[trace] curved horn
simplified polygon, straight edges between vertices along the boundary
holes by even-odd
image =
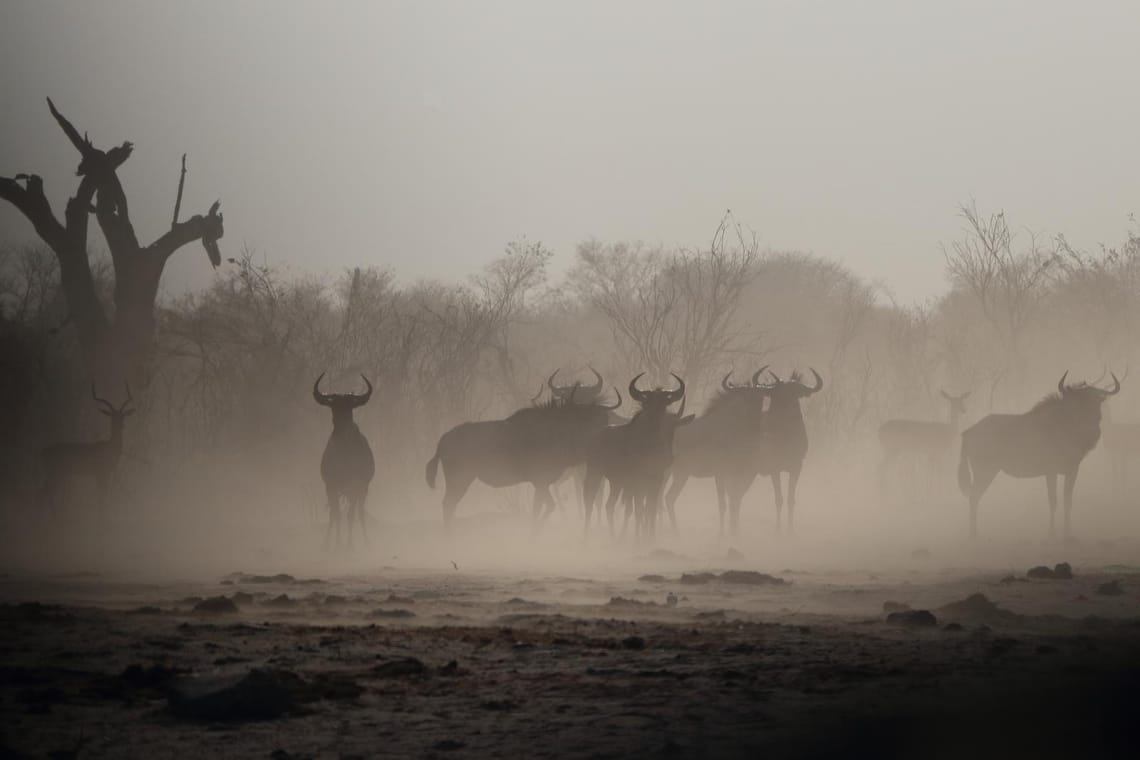
[[[115,407],[108,401],[97,396],[94,382],[91,383],[91,391],[92,399],[97,403],[104,405],[106,409],[112,412],[117,411]]]
[[[776,384],[784,382],[772,371],[768,371],[768,374]]]
[[[685,408],[687,400],[686,398],[682,397],[681,401],[681,405],[678,411],[675,415],[676,418],[679,419],[684,415]]]
[[[1067,377],[1067,369],[1059,381],[1057,386],[1058,392],[1063,393],[1065,389],[1064,384]]]
[[[361,377],[364,381],[367,389],[364,394],[356,396],[356,406],[363,406],[369,401],[373,391],[373,387],[367,377],[362,374]]]
[[[316,380],[313,387],[313,397],[317,404],[328,406],[330,403],[329,397],[319,391],[319,385],[325,374],[323,371],[320,376]]]
[[[754,373],[752,377],[752,385],[756,386],[760,384],[760,378],[763,372],[768,369],[770,365],[766,364]]]
[[[644,393],[637,388],[637,382],[645,373],[644,371],[633,378],[628,386],[628,390],[630,397],[639,402],[644,401]]]
[[[547,381],[547,385],[552,392],[556,393],[558,389],[553,383],[553,381],[559,370],[557,368],[549,377]]]
[[[684,398],[686,386],[684,380],[675,373],[670,373],[674,379],[678,382],[679,386],[678,388],[670,392],[670,399],[669,403],[673,403]]]
[[[589,370],[594,374],[596,381],[594,385],[588,386],[584,389],[589,391],[595,396],[601,393],[604,383],[602,376],[596,369],[589,365]]]
[[[533,405],[537,403],[539,398],[542,396],[544,390],[544,386],[540,384],[538,392],[530,399],[530,403]]]
[[[608,410],[614,410],[620,407],[622,403],[622,398],[619,390],[615,386],[613,389],[617,397],[617,401],[614,405],[610,406],[603,404],[597,404],[600,408]]]
[[[1111,396],[1117,394],[1120,390],[1121,385],[1120,380],[1116,377],[1114,373],[1110,373],[1114,381],[1114,388],[1109,391],[1107,390],[1103,392],[1107,396]]]
[[[727,391],[732,389],[734,387],[729,381],[732,374],[731,370],[723,377],[721,385],[723,390]]]
[[[813,368],[809,368],[815,378],[816,383],[815,387],[808,389],[812,395],[813,394],[819,392],[823,387],[823,381],[821,377],[817,371]]]

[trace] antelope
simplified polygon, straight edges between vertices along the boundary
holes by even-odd
[[[314,383],[312,394],[317,404],[331,408],[333,427],[322,456],[320,470],[325,486],[329,518],[325,539],[326,549],[335,530],[338,545],[351,544],[352,521],[355,516],[359,522],[362,537],[367,543],[367,533],[364,514],[364,506],[369,486],[375,471],[373,453],[366,438],[353,420],[353,410],[363,406],[370,400],[373,389],[368,379],[362,375],[367,390],[362,394],[324,394],[319,390],[323,372]],[[342,535],[341,514],[342,500],[346,505],[346,524]]]
[[[1110,420],[1109,406],[1103,407],[1102,436],[1104,447],[1110,459],[1112,470],[1114,488],[1119,495],[1125,493],[1127,484],[1127,472],[1129,460],[1140,456],[1140,423],[1134,422],[1121,423]]]
[[[788,529],[790,533],[794,528],[794,510],[796,503],[796,489],[808,448],[808,438],[800,404],[800,400],[821,391],[824,381],[814,369],[810,369],[815,379],[815,387],[803,385],[799,372],[793,372],[788,380],[782,380],[772,372],[768,373],[774,382],[767,387],[769,399],[769,407],[765,418],[766,428],[760,461],[760,473],[771,477],[777,514],[777,531],[782,530],[782,511],[784,500],[781,484],[781,472],[788,472]]]
[[[743,385],[731,384],[731,371],[722,378],[720,392],[709,404],[704,413],[689,426],[678,431],[675,441],[671,484],[665,496],[665,503],[675,533],[677,529],[675,505],[679,495],[690,477],[715,478],[720,521],[720,535],[724,536],[726,508],[730,513],[731,534],[736,535],[739,525],[739,511],[743,497],[761,471],[765,413],[763,408],[769,389],[758,382],[766,366],[753,374],[751,383]]]
[[[626,508],[626,525],[632,513],[635,518],[635,528],[638,539],[651,540],[655,532],[655,523],[664,485],[673,457],[673,442],[676,429],[692,422],[694,415],[683,416],[685,387],[684,381],[674,373],[678,388],[671,390],[662,389],[642,390],[636,387],[642,373],[631,379],[628,389],[630,396],[641,405],[639,411],[626,424],[607,427],[598,433],[586,462],[585,495],[586,517],[583,536],[587,536],[594,503],[603,477],[607,479],[610,487],[606,507],[611,534],[613,530],[613,511],[618,497],[623,495]],[[681,410],[676,414],[668,413],[668,406],[682,401]]]
[[[125,419],[134,413],[136,409],[128,408],[132,401],[129,383],[125,385],[127,399],[118,407],[97,395],[95,386],[92,382],[91,389],[92,400],[99,406],[99,412],[109,418],[110,434],[108,440],[80,443],[59,443],[48,446],[40,453],[45,477],[38,496],[38,504],[53,511],[57,509],[58,490],[68,483],[80,478],[86,478],[94,481],[101,517],[106,518],[108,489],[122,453],[122,436]]]
[[[1050,537],[1055,535],[1056,492],[1058,475],[1064,475],[1064,528],[1066,536],[1070,535],[1070,519],[1073,491],[1081,462],[1096,445],[1100,436],[1101,406],[1107,398],[1119,392],[1120,382],[1113,373],[1114,387],[1110,390],[1083,383],[1065,385],[1067,371],[1058,382],[1057,392],[1044,398],[1029,411],[1021,414],[991,414],[963,432],[958,473],[959,486],[970,502],[970,538],[977,537],[977,510],[980,499],[1000,471],[1017,478],[1045,477],[1050,510]]]
[[[438,469],[442,465],[446,486],[442,506],[445,531],[449,533],[457,506],[476,479],[496,489],[528,482],[534,487],[532,530],[537,531],[555,506],[550,488],[568,468],[580,463],[585,459],[587,443],[594,434],[606,426],[609,413],[623,402],[620,395],[612,406],[596,403],[578,403],[574,389],[564,398],[555,398],[518,410],[506,419],[463,423],[444,433],[439,440],[434,455],[424,468],[427,486],[434,488]]]
[[[881,492],[885,491],[888,468],[899,456],[908,454],[926,457],[931,477],[942,470],[939,466],[958,434],[960,417],[966,412],[965,401],[970,395],[970,391],[956,396],[940,390],[942,396],[948,404],[948,422],[901,419],[895,419],[884,422],[879,429],[878,434],[882,450],[882,458],[879,464],[877,481]]]

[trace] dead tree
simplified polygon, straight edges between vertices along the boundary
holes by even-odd
[[[134,146],[129,141],[108,150],[98,149],[67,120],[48,98],[49,111],[80,155],[78,188],[67,203],[62,223],[56,216],[47,199],[40,175],[24,173],[0,178],[0,197],[15,206],[28,220],[59,261],[62,289],[68,306],[70,323],[76,328],[85,363],[94,377],[102,379],[141,376],[143,361],[154,337],[154,310],[161,274],[171,254],[190,242],[200,240],[215,268],[221,261],[217,241],[223,236],[223,220],[217,200],[205,215],[196,215],[180,223],[178,216],[185,176],[185,156],[171,228],[147,246],[138,241],[129,213],[126,195],[117,175],[118,168],[130,157]],[[113,318],[97,297],[87,246],[89,216],[94,214],[109,250],[115,274]]]

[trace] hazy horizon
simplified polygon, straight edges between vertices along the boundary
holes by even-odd
[[[391,266],[405,282],[424,276],[460,279],[523,235],[553,248],[561,271],[583,239],[638,240],[670,246],[703,246],[726,208],[758,234],[762,247],[808,251],[842,262],[864,277],[884,283],[903,303],[925,299],[945,289],[940,245],[959,234],[956,205],[973,197],[984,210],[1004,210],[1017,228],[1067,236],[1079,248],[1119,242],[1139,204],[1131,126],[1140,114],[1131,73],[1140,69],[1140,52],[1131,41],[1140,18],[1136,4],[976,3],[935,8],[910,4],[716,3],[538,4],[510,1],[491,3],[241,3],[8,3],[0,27],[0,81],[9,111],[0,152],[0,173],[39,172],[58,215],[75,184],[76,155],[47,113],[46,95],[102,148],[131,139],[137,150],[122,171],[140,238],[153,239],[170,220],[180,154],[189,153],[184,218],[220,198],[226,218],[225,255],[234,255],[245,242],[294,271],[325,273],[356,265]],[[196,247],[176,255],[163,280],[167,292],[208,284],[210,269]],[[31,226],[8,203],[0,207],[0,244],[32,241]]]

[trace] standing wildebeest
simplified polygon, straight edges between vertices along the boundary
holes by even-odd
[[[363,538],[367,542],[364,509],[367,492],[375,470],[373,454],[367,440],[353,420],[353,410],[366,404],[369,400],[373,389],[367,378],[361,375],[367,387],[365,394],[322,394],[318,388],[325,373],[321,373],[313,387],[313,397],[316,402],[331,409],[333,421],[333,428],[321,459],[321,475],[325,485],[330,520],[325,539],[326,548],[335,525],[338,546],[345,540],[351,545],[352,520],[355,515],[359,522]],[[342,538],[340,505],[342,498],[347,504],[347,524]]]
[[[504,487],[529,482],[534,486],[533,523],[535,531],[553,508],[550,486],[562,476],[566,469],[583,461],[587,443],[593,434],[605,427],[609,411],[621,405],[621,396],[613,406],[577,403],[573,390],[566,399],[553,398],[544,403],[522,409],[502,420],[463,423],[444,433],[439,440],[435,454],[426,466],[425,475],[428,486],[434,488],[438,465],[442,464],[446,483],[443,505],[444,527],[449,530],[456,507],[476,478],[493,487]]]
[[[768,395],[768,388],[758,383],[766,366],[754,373],[750,384],[736,386],[730,382],[731,372],[722,379],[721,390],[709,404],[705,412],[690,425],[677,433],[675,441],[671,484],[665,496],[665,502],[673,527],[676,532],[675,502],[690,477],[715,478],[720,521],[720,535],[724,535],[725,511],[729,509],[732,535],[737,533],[742,499],[761,470],[760,460],[763,453],[764,419],[764,401]]]
[[[1101,406],[1106,398],[1119,392],[1120,382],[1113,373],[1114,389],[1107,390],[1083,383],[1065,385],[1066,372],[1058,383],[1058,391],[1041,400],[1028,412],[1021,414],[991,414],[963,432],[958,477],[960,488],[970,501],[970,537],[977,536],[977,507],[981,497],[1000,471],[1018,478],[1045,477],[1050,507],[1050,536],[1054,535],[1057,475],[1064,475],[1065,534],[1070,536],[1070,515],[1074,485],[1082,459],[1096,446],[1100,436]]]
[[[639,539],[652,539],[666,476],[672,463],[674,434],[677,428],[692,421],[694,416],[683,417],[683,408],[675,415],[668,412],[668,406],[684,400],[685,382],[674,374],[679,386],[673,390],[657,389],[644,391],[636,388],[642,373],[631,380],[628,388],[630,396],[640,404],[640,409],[627,424],[606,427],[597,434],[586,461],[586,476],[584,490],[586,516],[583,536],[587,535],[594,504],[603,476],[608,480],[610,489],[606,507],[612,534],[613,527],[613,509],[619,495],[623,496],[626,506],[626,522],[632,510],[635,517],[635,530]]]
[[[819,392],[823,386],[823,381],[816,369],[810,369],[815,379],[815,387],[803,385],[799,372],[793,372],[789,379],[785,381],[769,371],[774,383],[767,386],[770,402],[765,418],[765,441],[760,459],[761,473],[770,476],[773,487],[777,514],[777,530],[782,530],[782,510],[784,502],[781,484],[781,472],[788,472],[788,531],[794,530],[794,510],[796,503],[796,489],[808,448],[808,438],[800,404],[801,399]]]
[[[94,481],[101,518],[106,519],[108,489],[122,452],[122,435],[125,418],[136,412],[133,408],[127,408],[132,400],[130,389],[126,384],[126,400],[118,407],[97,396],[94,383],[91,387],[92,399],[100,405],[99,412],[110,419],[110,437],[105,440],[83,443],[58,443],[46,447],[41,454],[45,479],[38,496],[40,506],[55,510],[58,489],[79,478],[88,478]]]
[[[942,471],[941,464],[945,455],[958,435],[960,416],[965,413],[965,399],[969,397],[970,391],[956,396],[941,390],[941,394],[949,406],[949,419],[947,423],[921,420],[895,419],[884,422],[879,429],[878,433],[883,455],[877,470],[877,480],[880,491],[885,491],[888,468],[899,456],[905,455],[926,457],[929,475],[933,484],[933,478]]]

